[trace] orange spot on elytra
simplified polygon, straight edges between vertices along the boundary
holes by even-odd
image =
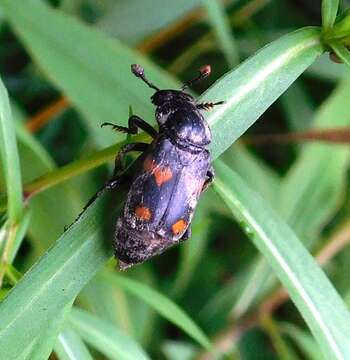
[[[176,235],[185,231],[187,224],[183,219],[181,219],[172,225],[172,230],[175,235]]]
[[[142,206],[138,206],[137,208],[136,206],[135,213],[136,217],[140,219],[140,220],[144,220],[147,221],[151,219],[151,212],[149,208]]]
[[[166,168],[157,168],[154,170],[154,174],[155,180],[158,186],[160,186],[164,183],[165,183],[171,179],[173,174],[172,173],[171,169],[168,167],[164,167]]]
[[[172,173],[171,169],[168,167],[162,167],[156,164],[154,160],[153,160],[151,156],[147,156],[145,160],[144,161],[143,166],[144,170],[153,174],[157,185],[160,186],[164,183],[165,183],[171,179],[173,174]]]

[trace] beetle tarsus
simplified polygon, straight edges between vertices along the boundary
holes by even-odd
[[[224,101],[220,101],[218,102],[214,102],[216,103],[210,102],[197,104],[197,109],[204,110],[210,110],[214,108],[212,107],[216,107],[215,106],[224,104]]]

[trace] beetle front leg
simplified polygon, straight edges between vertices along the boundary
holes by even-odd
[[[156,138],[158,134],[156,130],[144,120],[138,116],[137,115],[133,115],[129,117],[128,122],[128,127],[120,126],[112,123],[106,122],[101,125],[101,127],[107,126],[111,126],[113,130],[126,133],[129,134],[137,134],[139,128],[149,134],[152,138]]]
[[[123,146],[118,153],[115,159],[115,165],[113,175],[114,177],[120,172],[124,170],[124,161],[123,161],[126,154],[133,151],[138,151],[143,152],[147,150],[149,146],[149,144],[145,143],[130,143]]]
[[[215,176],[215,172],[213,167],[211,165],[207,172],[206,176],[207,178],[204,183],[202,188],[202,192],[204,192],[214,180]]]

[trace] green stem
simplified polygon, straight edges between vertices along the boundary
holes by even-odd
[[[118,150],[128,141],[123,141],[95,153],[89,157],[72,162],[62,167],[37,178],[24,186],[24,195],[27,200],[42,192],[74,177],[82,174],[106,163],[109,161],[114,159]],[[132,138],[137,141],[146,141],[149,137],[143,133]],[[7,206],[5,198],[0,201],[0,212],[6,211]]]

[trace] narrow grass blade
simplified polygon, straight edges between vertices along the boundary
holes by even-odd
[[[125,290],[140,298],[157,312],[165,318],[176,325],[180,328],[201,345],[208,350],[213,349],[210,341],[198,326],[190,319],[186,313],[168,298],[160,293],[136,281],[126,277],[113,274],[106,274],[105,276],[111,277],[111,281],[114,281]]]
[[[58,336],[56,344],[54,348],[55,353],[59,360],[93,360],[92,356],[84,343],[81,339],[76,332],[66,327]]]
[[[322,5],[321,9],[322,17],[322,25],[324,29],[326,31],[332,28],[336,19],[337,14],[339,6],[339,0],[322,0]]]
[[[78,223],[65,232],[52,249],[45,254],[36,265],[31,268],[18,283],[16,286],[0,304],[0,359],[17,358],[33,341],[41,332],[62,310],[66,305],[70,304],[86,283],[98,271],[111,255],[110,244],[105,245],[101,237],[104,218],[102,207],[103,197],[92,205]]]
[[[321,351],[318,345],[312,337],[311,335],[295,326],[291,324],[281,324],[281,331],[292,339],[296,343],[299,348],[305,355],[308,359],[313,360],[321,360],[325,359],[323,356]]]
[[[11,226],[17,223],[21,218],[23,209],[22,188],[20,165],[17,146],[14,123],[12,117],[7,90],[0,78],[0,155],[2,159],[3,173],[4,171],[5,176],[8,200],[8,211],[9,225]]]
[[[201,101],[226,101],[223,105],[217,106],[207,114],[207,119],[213,131],[213,140],[211,147],[214,159],[219,155],[251,126],[262,114],[323,51],[319,38],[320,33],[318,28],[304,28],[284,36],[265,47],[252,57],[243,63],[236,69],[228,73],[220,79],[201,97]]]
[[[350,329],[350,315],[344,304],[329,281],[310,255],[304,248],[291,230],[269,207],[259,196],[250,189],[246,185],[237,175],[221,162],[216,162],[217,179],[214,185],[219,194],[227,204],[239,222],[244,224],[244,230],[267,259],[277,275],[287,289],[291,297],[306,321],[328,359],[347,359],[350,355],[350,342],[348,336]]]
[[[69,316],[69,324],[82,338],[84,340],[100,352],[108,357],[108,358],[118,360],[139,360],[137,359],[146,360],[150,358],[148,356],[134,340],[125,334],[110,323],[95,316],[83,310],[77,308],[73,308]]]

